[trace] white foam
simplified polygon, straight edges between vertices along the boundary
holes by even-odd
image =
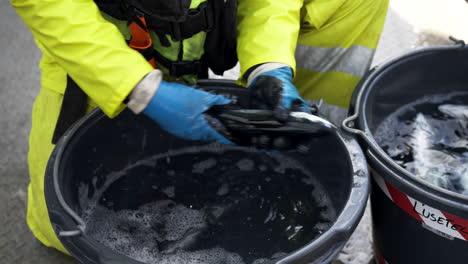
[[[92,213],[86,220],[87,224],[86,233],[99,242],[120,253],[140,261],[147,263],[198,263],[194,259],[212,259],[215,257],[228,259],[228,253],[218,249],[219,250],[192,252],[183,252],[184,247],[188,247],[194,240],[206,227],[205,214],[200,210],[196,210],[188,208],[182,205],[175,205],[174,201],[167,200],[144,205],[136,210],[123,210],[116,212],[99,205],[94,209]],[[178,257],[191,258],[191,262],[174,262]],[[231,262],[234,263],[243,263],[241,262]]]
[[[188,234],[196,234],[196,230],[202,230],[205,226],[204,217],[201,211],[194,210],[178,205],[170,209],[172,201],[162,201],[139,208],[139,214],[134,211],[124,210],[116,212],[97,205],[92,216],[88,219],[87,234],[108,247],[136,260],[146,263],[171,264],[244,264],[244,262],[238,254],[229,252],[224,249],[216,247],[211,249],[194,251],[188,252],[177,246],[186,246]],[[150,226],[146,223],[153,222],[163,221],[165,223],[156,223],[164,226],[163,230],[155,230],[154,226]],[[172,245],[165,245],[165,249],[161,252],[160,243],[167,241],[177,241]],[[163,220],[159,219],[161,213],[165,215]],[[165,210],[169,211],[164,214]]]

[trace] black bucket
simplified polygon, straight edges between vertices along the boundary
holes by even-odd
[[[328,192],[335,215],[326,229],[320,234],[302,234],[304,239],[273,260],[264,263],[328,263],[336,257],[356,227],[364,211],[368,194],[368,174],[364,156],[357,142],[351,136],[339,133],[318,138],[314,149],[305,155],[297,152],[272,153],[239,147],[232,147],[185,141],[174,137],[163,131],[149,119],[142,115],[135,116],[127,110],[111,121],[100,110],[95,110],[69,129],[57,145],[49,161],[45,181],[45,192],[48,211],[53,228],[67,250],[82,263],[142,263],[101,244],[86,232],[86,224],[83,218],[86,214],[86,203],[107,184],[105,192],[96,201],[110,210],[116,211],[135,208],[158,199],[166,199],[168,195],[182,203],[188,203],[195,208],[214,199],[221,199],[218,192],[209,191],[213,184],[238,180],[242,185],[258,179],[268,179],[270,170],[283,162],[299,164],[314,175],[313,179]],[[250,254],[270,258],[270,250],[281,246],[290,231],[286,228],[271,233],[271,238],[264,237],[263,230],[252,230],[250,234],[240,233],[226,241],[216,238],[216,243],[221,243],[234,251],[239,247],[250,249]],[[291,183],[310,178],[286,169],[282,176],[261,186],[266,194],[276,195],[275,191],[286,192],[289,198],[305,193],[312,198],[307,181],[299,182],[300,187],[288,190],[283,189]],[[247,157],[257,165],[248,164],[228,169],[221,175],[194,171],[194,163],[214,159],[218,161],[218,166],[229,166],[229,162],[236,164]],[[222,87],[225,93],[244,93],[245,88],[239,88],[232,82],[204,81],[199,84],[206,90]],[[161,193],[156,185],[162,185],[178,177],[180,181],[171,195]],[[305,213],[285,220],[298,222],[303,221],[310,225],[315,224],[307,220],[309,216]],[[150,157],[165,157],[151,166],[137,165]],[[236,217],[230,217],[227,228],[235,229],[242,225]],[[271,160],[265,167],[258,166],[257,160],[264,158]],[[110,184],[106,183],[108,177],[116,173],[120,175]],[[254,204],[243,203],[241,196],[239,208],[258,206]],[[166,171],[168,176],[156,175],[153,170]],[[215,234],[222,236],[224,229],[220,228]],[[228,186],[234,190],[236,186]]]
[[[468,197],[427,183],[401,167],[388,156],[376,142],[374,136],[377,128],[388,116],[399,108],[422,97],[438,94],[447,94],[455,92],[468,91],[468,49],[461,45],[420,49],[397,58],[372,70],[356,90],[352,102],[354,115],[344,121],[343,126],[345,130],[359,135],[366,157],[371,169],[372,180],[371,189],[371,204],[373,221],[375,254],[379,264],[441,263],[460,264],[468,263]]]

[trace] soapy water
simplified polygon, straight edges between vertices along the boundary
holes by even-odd
[[[257,264],[268,263],[300,248],[330,228],[337,215],[328,194],[311,173],[296,161],[279,153],[238,153],[230,152],[213,154],[208,148],[204,154],[202,149],[195,150],[186,149],[174,153],[155,156],[138,162],[119,172],[110,173],[102,186],[96,186],[96,181],[90,186],[80,185],[81,205],[86,226],[86,234],[102,244],[124,255],[144,263],[231,264]],[[144,184],[131,185],[129,178],[139,177]]]
[[[386,118],[378,127],[375,134],[376,141],[387,153],[393,159],[404,168],[418,177],[432,184],[457,193],[468,195],[468,104],[467,106],[468,92],[445,95],[437,95],[426,97],[404,106]]]

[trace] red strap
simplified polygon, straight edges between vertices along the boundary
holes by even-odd
[[[139,25],[138,23],[134,22],[131,23],[129,27],[130,27],[131,37],[129,44],[130,47],[138,51],[143,51],[147,49],[151,49],[153,44],[152,41],[149,30],[148,31],[146,21],[144,17],[138,17],[138,18],[144,27],[144,28]],[[156,65],[153,57],[148,62],[154,67],[152,68],[156,68]]]
[[[152,58],[149,60],[148,61],[153,67],[155,70],[157,68],[156,63],[154,58]]]

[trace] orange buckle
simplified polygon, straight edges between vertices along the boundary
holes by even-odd
[[[130,47],[138,51],[144,51],[152,48],[152,41],[149,30],[148,31],[147,26],[145,18],[139,16],[138,18],[144,27],[144,28],[136,22],[133,22],[129,25],[131,34],[131,38],[129,44]],[[152,68],[156,68],[156,63],[155,65],[154,57],[147,61],[154,67]]]

